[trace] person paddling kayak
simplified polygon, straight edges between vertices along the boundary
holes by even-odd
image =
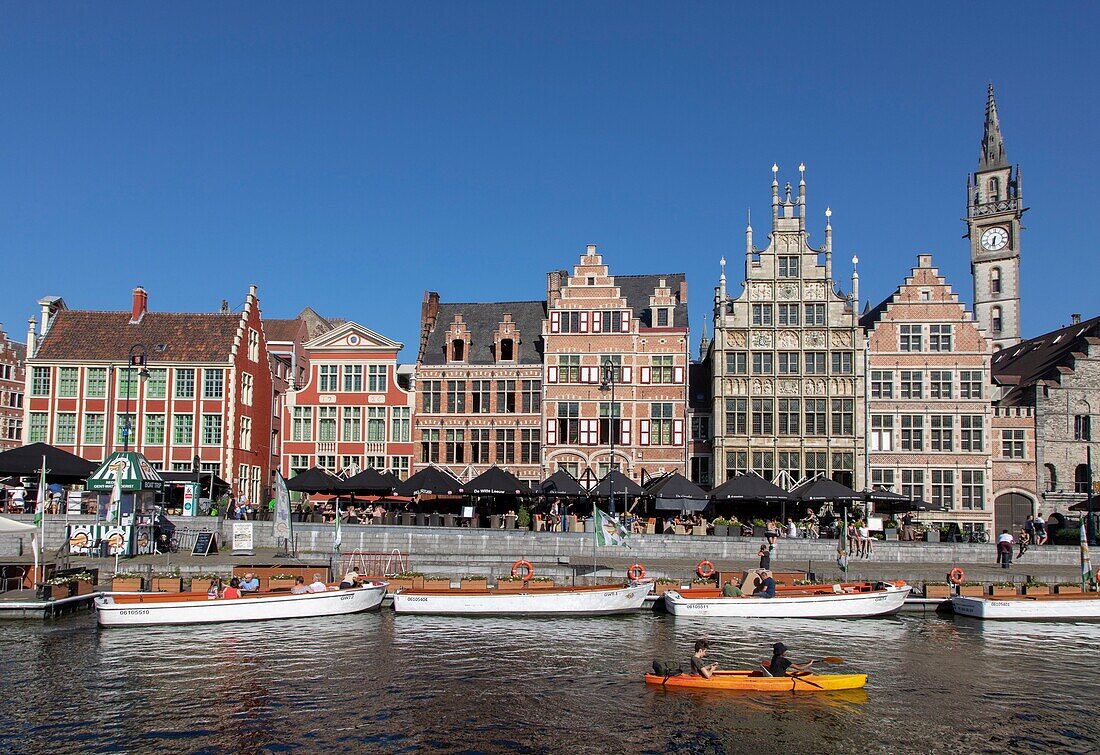
[[[768,665],[768,670],[771,675],[776,677],[789,675],[791,671],[798,673],[807,673],[813,664],[813,660],[800,664],[795,664],[789,659],[786,656],[788,649],[782,642],[773,643],[773,655]]]
[[[693,674],[700,676],[705,679],[711,678],[714,673],[718,668],[718,663],[705,664],[704,660],[707,654],[709,647],[708,641],[704,639],[696,640],[695,647],[695,651],[691,659],[691,666]]]

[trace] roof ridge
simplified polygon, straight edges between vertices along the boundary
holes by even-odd
[[[229,312],[176,312],[154,311],[147,311],[144,317],[155,316],[178,316],[182,315],[193,316],[232,317],[238,320],[242,313],[233,311]],[[57,311],[57,315],[66,314],[110,314],[126,316],[132,316],[131,311],[119,310],[93,310],[71,309],[66,309]]]
[[[440,302],[440,306],[454,306],[483,305],[525,304],[529,304],[546,305],[545,300],[516,300],[512,301],[475,302]]]

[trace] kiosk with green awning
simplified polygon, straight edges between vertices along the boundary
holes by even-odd
[[[109,508],[109,500],[117,480],[121,495],[117,520],[109,520],[93,525],[70,525],[68,534],[71,552],[84,555],[127,556],[154,553],[154,523],[156,494],[164,489],[164,480],[141,453],[133,451],[114,451],[87,478],[85,490],[101,493],[99,511],[105,519]]]

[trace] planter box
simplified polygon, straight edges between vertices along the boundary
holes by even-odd
[[[925,532],[925,538],[927,542],[940,542],[940,535],[939,531],[930,531]]]
[[[271,578],[267,580],[267,590],[290,590],[295,585],[296,579],[279,579]]]
[[[714,525],[713,536],[718,537],[728,537],[730,533],[730,528],[725,525]]]
[[[425,581],[423,577],[417,577],[415,578],[392,578],[388,579],[390,592],[395,591],[402,588],[407,589],[422,589],[425,585]]]
[[[674,590],[678,591],[682,588],[679,584],[674,583],[670,584],[655,584],[654,590],[656,595],[659,596],[670,590]]]
[[[178,593],[182,592],[182,581],[180,577],[154,577],[152,581],[152,591],[157,592]]]
[[[885,536],[885,540],[892,541],[898,541],[898,529],[884,529]]]
[[[76,595],[85,595],[93,593],[93,584],[88,581],[77,580],[75,583],[76,589]]]
[[[927,598],[933,598],[946,599],[951,596],[951,589],[948,585],[932,584],[926,584],[924,587],[924,596]]]
[[[428,589],[433,589],[437,590],[444,589],[450,589],[451,585],[451,579],[426,579],[424,582],[424,587]]]
[[[753,525],[753,538],[763,538],[766,534],[767,530],[766,527]]]
[[[478,590],[487,588],[487,580],[485,579],[476,580],[472,579],[462,579],[460,583],[462,589],[473,589]]]
[[[121,592],[137,592],[143,589],[142,578],[114,578],[112,581],[112,591]]]
[[[990,589],[990,596],[995,597],[1008,597],[1015,596],[1018,594],[1016,586],[1009,587],[993,586]]]
[[[1044,585],[1040,586],[1028,585],[1023,586],[1023,594],[1028,595],[1047,595],[1051,594],[1051,587]]]
[[[56,600],[70,597],[70,584],[64,584],[62,585],[52,585],[48,586],[49,592],[49,597],[54,600]]]
[[[522,581],[499,580],[497,584],[497,590],[504,592],[520,591],[527,592],[535,590],[552,589],[556,586],[554,582],[538,581],[529,581],[526,584]]]
[[[1078,585],[1057,585],[1056,590],[1057,594],[1061,595],[1066,594],[1082,594],[1082,588]]]
[[[207,593],[213,580],[204,578],[194,578],[190,580],[189,592],[198,592]]]
[[[986,587],[982,585],[961,585],[959,588],[959,596],[978,597],[985,597],[987,593]]]

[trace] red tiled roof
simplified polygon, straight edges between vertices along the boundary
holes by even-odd
[[[34,357],[47,360],[124,360],[135,343],[146,347],[149,361],[198,362],[228,362],[241,317],[240,313],[164,313],[148,312],[139,324],[130,324],[131,312],[60,310],[56,315]]]
[[[298,335],[304,324],[302,320],[298,319],[265,319],[263,323],[265,335],[268,342],[294,342],[298,339]]]

